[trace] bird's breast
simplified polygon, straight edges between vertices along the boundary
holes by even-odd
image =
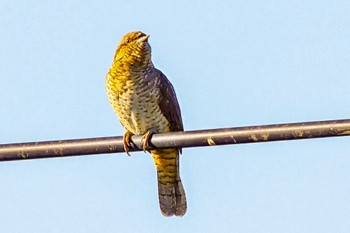
[[[142,135],[146,133],[149,129],[154,129],[158,132],[169,132],[170,130],[168,121],[165,117],[160,108],[159,103],[160,94],[159,89],[153,86],[148,84],[141,81],[137,82],[134,80],[127,80],[124,85],[122,90],[117,93],[115,93],[116,97],[113,101],[112,105],[114,106],[114,109],[118,116],[120,121],[125,128],[131,132],[136,135]]]

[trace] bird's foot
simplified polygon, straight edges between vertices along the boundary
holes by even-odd
[[[128,156],[130,156],[129,149],[131,146],[131,136],[133,135],[130,131],[126,130],[123,136],[123,143],[124,149]]]
[[[149,147],[150,143],[150,140],[153,134],[158,132],[156,131],[158,130],[151,128],[153,129],[148,130],[147,133],[142,136],[142,140],[144,140],[143,145],[143,150],[146,154],[147,151],[149,152],[150,151],[146,149],[148,148],[146,147]]]

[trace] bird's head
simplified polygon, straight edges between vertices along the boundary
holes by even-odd
[[[123,37],[119,43],[114,57],[114,62],[121,62],[125,66],[132,68],[138,68],[143,69],[148,66],[152,64],[151,61],[151,48],[148,42],[149,35],[147,35],[139,31],[134,32],[130,32],[123,36]]]

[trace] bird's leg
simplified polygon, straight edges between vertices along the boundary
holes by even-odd
[[[130,131],[126,130],[124,133],[123,138],[123,143],[124,149],[128,156],[130,156],[129,149],[131,146],[131,136],[133,135]]]
[[[143,145],[143,151],[146,152],[147,152],[146,148],[148,147],[150,143],[149,142],[151,138],[154,133],[157,133],[157,130],[153,128],[149,130],[148,129],[147,133],[142,136],[142,140],[144,140]]]

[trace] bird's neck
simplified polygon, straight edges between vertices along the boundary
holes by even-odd
[[[151,68],[154,68],[154,66],[151,60],[141,64],[137,64],[137,65],[127,62],[120,61],[116,61],[113,65],[111,69],[112,69],[114,74],[118,76],[124,76],[128,78],[128,79],[132,79],[133,77],[137,77],[142,74],[146,71]]]
[[[125,87],[129,87],[130,88],[133,86],[142,85],[143,81],[148,70],[154,68],[152,61],[150,61],[147,65],[140,67],[139,66],[135,67],[131,65],[120,62],[115,62],[110,69],[108,79],[115,84],[119,92],[121,92],[125,91]]]

